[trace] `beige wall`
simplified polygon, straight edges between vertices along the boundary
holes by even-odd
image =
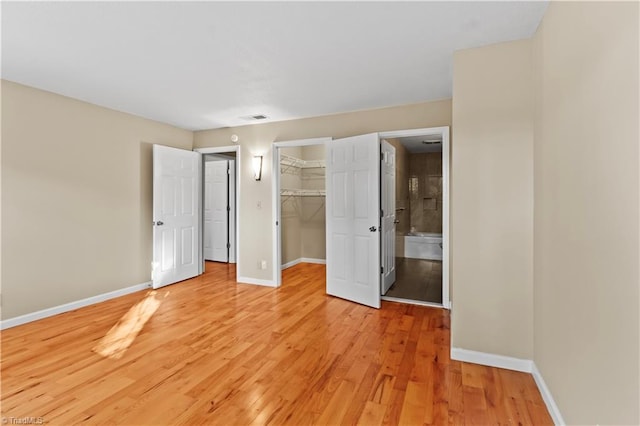
[[[155,143],[188,149],[192,148],[192,132],[2,80],[2,319],[9,318],[137,284],[150,280],[152,248],[152,169],[151,144]]]
[[[281,262],[284,264],[299,259],[302,255],[301,230],[300,198],[288,196],[281,196],[280,200],[281,204],[281,225],[280,229],[281,235]],[[302,187],[301,171],[297,168],[287,168],[281,175],[280,185],[282,189],[297,189]],[[281,154],[292,156],[298,158],[302,158],[302,147],[284,147],[280,149]]]
[[[274,221],[272,214],[272,142],[322,137],[344,137],[375,132],[451,125],[451,100],[444,100],[418,104],[287,121],[195,132],[194,143],[196,148],[223,146],[231,145],[230,138],[233,133],[238,135],[242,153],[242,163],[239,167],[240,174],[241,196],[239,209],[240,215],[240,265],[239,276],[256,279],[273,280],[272,249],[272,228]],[[243,161],[257,154],[265,155],[262,181],[252,180],[250,161]],[[266,270],[261,270],[258,263],[266,259],[268,266]]]
[[[302,210],[301,231],[302,258],[326,260],[326,230],[325,211],[326,201],[325,197],[302,197],[301,202]],[[303,179],[302,184],[302,189],[316,190],[314,189],[323,190],[326,188],[325,181],[325,170],[322,168],[309,168],[302,170]],[[325,160],[325,149],[324,145],[314,145],[302,147],[302,160]]]
[[[452,144],[451,241],[452,256],[455,260],[452,270],[452,347],[527,359],[533,357],[533,166],[533,105],[531,41],[523,40],[456,52],[454,58],[453,93],[453,125],[456,141]]]
[[[534,358],[567,424],[640,424],[639,364],[639,191],[639,132],[638,3],[551,2],[534,40],[536,71],[535,169],[534,338]]]

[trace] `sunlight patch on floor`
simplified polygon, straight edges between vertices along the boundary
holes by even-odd
[[[150,291],[142,300],[135,305],[124,315],[120,319],[98,343],[93,349],[93,351],[105,357],[113,359],[120,359],[133,342],[138,334],[149,319],[158,308],[161,302],[156,297],[157,291]]]

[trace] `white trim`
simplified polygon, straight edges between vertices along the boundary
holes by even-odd
[[[380,139],[419,136],[439,133],[442,135],[443,197],[443,244],[442,287],[443,301],[442,306],[447,309],[451,309],[449,277],[449,253],[450,233],[449,222],[450,200],[450,126],[443,126],[441,127],[425,128],[405,130],[380,132],[378,134]]]
[[[308,258],[302,257],[301,259],[300,257],[300,262],[303,263],[322,264],[326,264],[326,259]]]
[[[532,368],[532,374],[535,381],[543,399],[555,425],[564,425],[566,424],[554,399],[542,376],[534,362]]]
[[[449,126],[442,126],[440,127],[422,128],[416,129],[412,129],[392,131],[378,132],[380,138],[396,138],[403,137],[422,136],[427,134],[431,135],[437,133],[447,134],[448,137],[449,130]]]
[[[269,287],[276,287],[276,286],[272,280],[268,280],[252,278],[248,277],[238,277],[237,279],[237,283],[242,284],[248,284],[264,286]]]
[[[500,355],[475,351],[451,347],[451,359],[454,360],[461,361],[483,365],[500,368],[530,373],[532,373],[533,361]]]
[[[556,403],[540,372],[535,364],[532,360],[528,360],[493,354],[452,347],[450,356],[452,360],[467,362],[494,367],[524,372],[532,375],[535,382],[555,425],[564,425],[566,424]]]
[[[237,145],[230,146],[199,148],[193,150],[203,154],[217,154],[229,152],[236,152],[235,169],[235,245],[236,281],[240,281],[237,275],[241,268],[241,250],[240,229],[241,223],[239,219],[239,215],[241,191],[241,180],[239,176],[242,164],[241,159],[241,146]],[[202,244],[201,246],[201,252],[203,251]]]
[[[283,268],[278,268],[277,265],[281,265],[282,260],[281,245],[281,234],[280,230],[282,225],[281,215],[280,194],[280,151],[278,145],[274,144],[272,148],[272,169],[273,173],[272,180],[272,251],[273,279],[276,287],[281,287],[281,272]]]
[[[274,142],[273,145],[277,147],[295,147],[304,146],[321,145],[328,141],[332,140],[332,137],[322,137],[318,138],[313,138],[297,140],[293,140],[277,142]]]
[[[450,224],[449,226],[450,218],[450,142],[449,137],[450,131],[448,126],[442,129],[442,149],[443,195],[443,218],[442,222],[443,230],[443,284],[442,292],[443,296],[443,306],[448,309],[451,309],[449,271],[450,265]]]
[[[287,269],[300,263],[301,263],[301,258],[299,258],[281,265],[281,268],[282,270]]]
[[[322,264],[326,264],[326,259],[306,258],[302,257],[291,261],[281,265],[281,270],[287,269],[300,263]]]
[[[61,305],[56,306],[16,317],[0,321],[0,330],[10,328],[49,317],[81,308],[132,293],[150,288],[152,285],[152,281],[143,283],[101,294]]]
[[[417,300],[386,296],[381,296],[381,300],[384,301],[407,304],[423,306],[430,307],[438,308],[442,309],[444,305],[436,303]]]
[[[316,145],[324,145],[333,139],[330,137],[322,137],[318,138],[314,138],[276,142],[272,143],[272,168],[273,172],[272,185],[272,216],[273,220],[272,237],[272,247],[273,265],[280,265],[282,260],[281,257],[281,235],[280,230],[282,222],[280,208],[280,148],[285,147],[311,146]],[[276,287],[282,286],[282,269],[286,269],[283,264],[281,268],[273,267],[273,281]]]

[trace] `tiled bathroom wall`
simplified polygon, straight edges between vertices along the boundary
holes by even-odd
[[[433,153],[409,154],[409,194],[410,228],[416,231],[435,233],[442,233],[442,152],[435,152]]]

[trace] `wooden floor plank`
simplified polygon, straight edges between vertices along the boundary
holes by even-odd
[[[56,316],[2,331],[2,417],[41,417],[50,425],[89,424],[180,424],[189,425],[272,424],[276,425],[333,424],[553,424],[530,374],[457,362],[450,359],[450,318],[448,310],[386,302],[377,310],[325,295],[325,265],[300,264],[283,271],[283,286],[277,289],[235,283],[235,266],[208,262],[205,275],[157,290],[146,290]]]

